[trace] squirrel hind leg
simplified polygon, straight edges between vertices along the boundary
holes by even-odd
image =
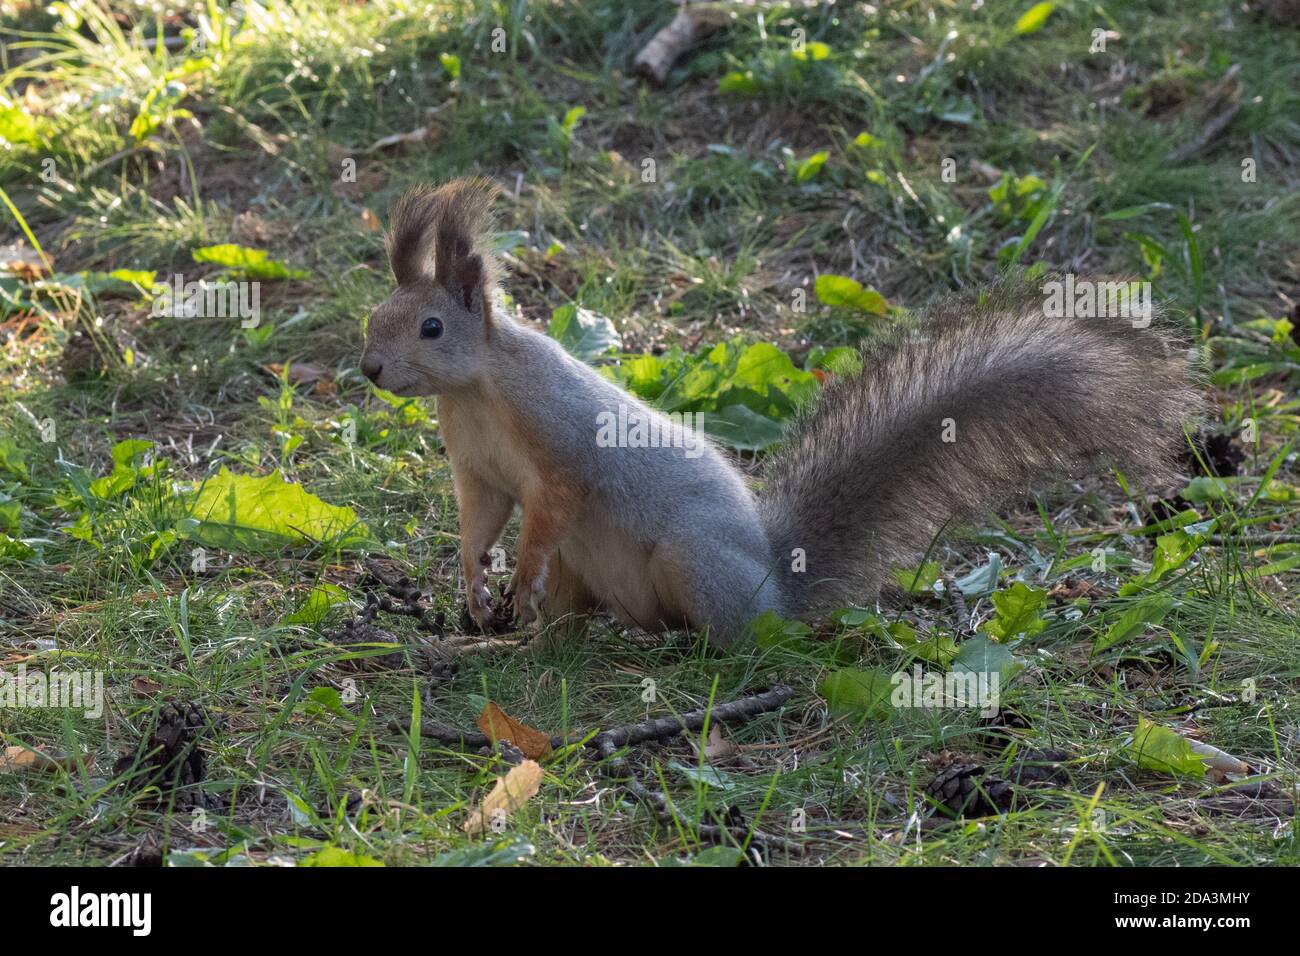
[[[673,549],[661,544],[655,551],[651,564],[651,574],[657,591],[665,603],[675,609],[689,626],[695,629],[707,629],[710,646],[722,649],[735,648],[744,637],[746,623],[769,609],[781,613],[785,610],[777,581],[764,563],[743,552],[724,548],[712,551],[701,551],[698,546]]]
[[[552,619],[570,614],[584,615],[596,610],[598,602],[587,585],[570,562],[566,562],[562,549],[554,555],[548,576],[544,598],[545,617]]]

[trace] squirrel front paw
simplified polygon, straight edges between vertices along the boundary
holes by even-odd
[[[491,595],[487,587],[484,574],[480,572],[472,577],[466,584],[466,602],[468,611],[471,618],[480,629],[487,630],[491,628],[494,622],[494,616]]]

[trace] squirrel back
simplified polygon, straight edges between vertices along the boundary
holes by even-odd
[[[766,466],[759,508],[773,546],[782,588],[797,614],[871,599],[890,570],[914,564],[944,527],[975,516],[1040,480],[1073,476],[1102,462],[1120,468],[1129,480],[1151,482],[1167,478],[1187,420],[1195,416],[1202,400],[1189,382],[1187,356],[1154,324],[1141,328],[1119,319],[1053,317],[1044,313],[1044,293],[1034,286],[1002,284],[987,292],[975,306],[952,301],[932,312],[921,340],[896,339],[865,355],[861,373],[830,381],[816,405],[792,425],[783,448]],[[800,547],[806,555],[806,571],[792,573],[790,553]]]

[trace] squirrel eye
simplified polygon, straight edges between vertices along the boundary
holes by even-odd
[[[421,338],[430,339],[437,339],[443,332],[443,323],[439,318],[431,316],[424,319],[422,323],[420,332]]]

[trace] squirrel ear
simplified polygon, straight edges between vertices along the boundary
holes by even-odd
[[[457,258],[442,283],[445,288],[462,302],[469,311],[483,311],[483,304],[485,296],[483,262],[478,254]]]

